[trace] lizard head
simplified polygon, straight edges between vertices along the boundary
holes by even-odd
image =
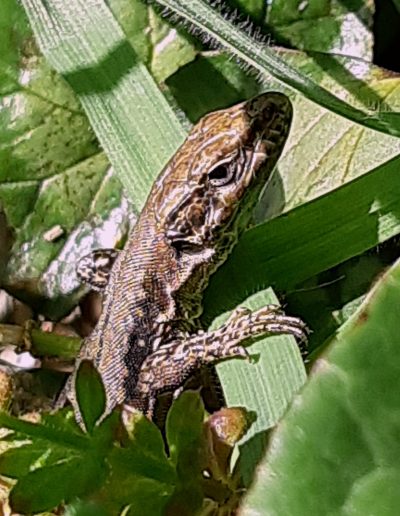
[[[231,235],[232,239],[247,225],[253,208],[280,155],[289,131],[292,115],[292,108],[289,100],[284,94],[268,92],[231,108],[208,114],[196,124],[183,144],[161,175],[155,184],[155,205],[157,209],[156,218],[163,228],[167,238],[175,248],[193,253],[209,248],[215,248],[221,240],[221,235]]]

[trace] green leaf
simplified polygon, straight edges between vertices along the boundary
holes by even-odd
[[[75,447],[40,438],[36,436],[32,438],[30,443],[23,442],[20,435],[18,439],[14,434],[14,441],[10,444],[15,447],[9,449],[0,455],[0,471],[2,475],[12,478],[20,479],[32,471],[40,468],[52,466],[65,461],[77,458],[83,452]],[[87,443],[87,448],[89,447],[89,443]]]
[[[96,0],[89,5],[83,0],[74,0],[68,4],[52,4],[39,0],[24,0],[23,3],[40,47],[50,64],[69,82],[84,107],[93,128],[137,210],[143,206],[155,173],[160,170],[182,140],[184,133],[177,119],[145,67],[138,59],[133,49],[105,2]]]
[[[400,477],[400,447],[398,437],[400,429],[398,374],[400,370],[398,320],[398,307],[400,300],[400,262],[398,261],[375,286],[372,292],[323,358],[317,362],[313,375],[301,394],[282,421],[273,436],[268,454],[258,472],[256,480],[243,508],[243,514],[263,513],[276,514],[346,514],[352,515],[371,514],[388,515],[396,513],[399,501],[398,490],[394,488]]]
[[[6,273],[2,279],[7,288],[38,305],[38,296],[57,298],[57,307],[53,306],[53,314],[59,315],[76,303],[77,295],[67,298],[78,286],[74,271],[77,258],[88,251],[89,241],[99,247],[108,239],[108,246],[114,245],[117,239],[116,235],[126,224],[126,209],[121,198],[121,187],[112,176],[107,158],[100,148],[84,114],[72,91],[61,77],[51,70],[35,45],[25,14],[16,0],[5,0],[2,4],[0,47],[1,51],[0,93],[1,97],[0,114],[0,162],[0,202],[6,216],[7,224],[13,231],[13,243]],[[49,230],[59,228],[59,237],[52,240],[47,237]],[[114,241],[105,235],[107,225],[114,227]],[[46,312],[49,307],[40,302],[40,313]]]
[[[60,414],[54,415],[48,415],[44,417],[45,421],[41,425],[22,421],[3,413],[0,416],[0,425],[17,431],[8,435],[5,440],[8,449],[0,455],[0,471],[2,475],[12,478],[18,479],[15,489],[17,499],[16,504],[28,505],[35,502],[38,495],[21,488],[26,495],[19,493],[21,481],[24,487],[27,477],[31,480],[31,474],[35,473],[34,477],[44,475],[44,481],[48,482],[47,478],[51,478],[53,469],[57,472],[60,464],[67,465],[85,456],[87,461],[89,456],[86,452],[91,449],[90,442],[76,433],[76,425],[71,425],[71,421],[63,419]],[[67,491],[60,487],[63,497]],[[47,497],[43,494],[43,503]],[[21,503],[21,496],[25,497]],[[26,442],[29,437],[31,442]],[[40,469],[41,473],[37,473]]]
[[[90,433],[92,433],[98,420],[104,413],[106,405],[106,396],[104,386],[101,377],[99,373],[90,360],[83,360],[80,364],[76,374],[75,383],[76,397],[86,430]]]
[[[308,51],[313,51],[357,57],[368,61],[372,61],[373,39],[372,29],[373,19],[373,10],[367,0],[355,2],[343,2],[336,0],[322,0],[304,3],[300,0],[275,0],[270,4],[267,20],[268,25],[272,28],[275,37],[279,44]]]
[[[0,412],[0,426],[14,431],[20,436],[26,436],[30,438],[43,439],[48,441],[57,445],[69,447],[76,450],[82,450],[87,449],[89,441],[87,436],[82,435],[81,431],[78,432],[78,428],[75,422],[60,420],[59,414],[55,415],[46,415],[45,424],[40,424],[22,420],[12,416],[4,412]]]
[[[178,477],[178,484],[173,496],[168,505],[168,514],[195,514],[201,506],[203,495],[201,487],[201,476],[204,459],[203,423],[204,415],[204,406],[198,393],[187,391],[182,393],[169,410],[166,423],[166,434],[171,462],[175,465]]]
[[[108,459],[111,475],[101,491],[100,495],[107,507],[112,508],[112,514],[117,512],[129,504],[130,510],[129,514],[138,514],[149,515],[164,514],[164,509],[175,488],[177,480],[175,469],[166,456],[163,440],[159,429],[142,415],[135,414],[129,420],[128,426],[129,440],[123,443],[123,447],[114,447],[109,454]]]
[[[67,502],[78,496],[93,490],[104,482],[106,471],[104,467],[97,463],[94,457],[90,459],[89,455],[85,455],[85,460],[79,459],[72,460],[49,467],[37,469],[23,477],[12,490],[10,494],[10,505],[14,511],[26,514],[39,512],[52,509],[62,502]]]
[[[48,447],[43,443],[36,442],[35,445],[26,445],[8,450],[0,455],[0,473],[5,476],[12,478],[19,478],[24,476],[29,473],[33,464],[38,462],[43,457],[48,456]]]
[[[398,0],[393,0],[393,2],[398,12],[400,13],[400,1]]]
[[[120,467],[124,468],[129,467],[129,474],[146,477],[167,484],[174,484],[176,480],[176,475],[173,467],[166,455],[164,441],[161,433],[159,429],[154,423],[149,421],[143,414],[135,413],[128,423],[127,428],[129,436],[129,440],[121,451],[116,450],[112,453],[116,460],[122,459]]]
[[[67,516],[109,516],[109,513],[106,508],[101,506],[97,501],[97,503],[92,501],[88,502],[86,501],[78,500],[66,505],[64,515]]]
[[[197,459],[202,432],[202,424],[204,417],[204,408],[200,397],[197,392],[187,391],[182,393],[172,406],[168,413],[166,424],[166,435],[169,448],[169,454],[172,462],[178,469],[183,479],[188,472],[197,470]],[[187,460],[191,455],[191,459]]]
[[[147,419],[143,414],[135,413],[133,415],[125,425],[129,435],[130,441],[139,449],[142,454],[148,454],[158,461],[161,462],[167,459],[163,437],[158,427]]]
[[[77,497],[86,497],[99,490],[110,473],[105,461],[112,448],[112,440],[117,433],[116,428],[119,423],[119,414],[114,414],[105,420],[92,439],[77,432],[77,426],[74,420],[66,415],[64,410],[52,415],[44,415],[42,424],[35,424],[13,418],[4,413],[0,414],[0,424],[16,431],[10,448],[0,455],[0,471],[5,476],[18,479],[10,495],[10,503],[14,510],[25,514],[54,508],[61,503],[67,503]],[[26,437],[30,438],[30,442],[26,442]]]
[[[176,475],[173,469],[164,456],[155,454],[143,453],[139,445],[133,444],[128,448],[119,449],[114,447],[108,458],[111,469],[111,474],[103,492],[104,498],[120,506],[127,504],[137,508],[149,506],[162,508],[166,504],[174,490],[176,482]]]

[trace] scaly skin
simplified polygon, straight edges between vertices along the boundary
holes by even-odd
[[[241,343],[246,339],[270,333],[291,333],[300,338],[304,335],[304,325],[300,320],[286,316],[275,307],[269,306],[252,314],[243,309],[236,310],[227,324],[213,333],[196,332],[199,327],[197,320],[202,310],[202,293],[211,275],[225,260],[249,222],[252,210],[281,153],[289,131],[292,115],[291,104],[287,97],[279,93],[265,93],[239,105],[204,116],[193,128],[186,140],[156,180],[137,223],[124,249],[115,260],[104,295],[103,311],[95,329],[84,341],[76,366],[84,359],[93,361],[103,380],[106,392],[106,408],[103,418],[122,402],[151,414],[156,397],[161,391],[178,389],[192,372],[201,365],[234,356],[246,356]],[[65,396],[71,401],[78,421],[82,421],[73,386],[75,373],[66,386]]]

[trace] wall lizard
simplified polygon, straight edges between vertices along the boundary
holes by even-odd
[[[286,316],[277,306],[267,306],[252,313],[245,308],[237,308],[221,328],[209,333],[200,330],[198,321],[202,307],[202,293],[211,274],[224,262],[238,238],[249,224],[253,208],[281,153],[291,125],[292,107],[288,98],[280,93],[269,92],[227,109],[207,114],[193,128],[185,141],[155,181],[144,208],[122,252],[96,250],[80,262],[78,274],[95,287],[105,286],[102,313],[94,330],[84,341],[75,367],[84,359],[92,360],[102,377],[106,394],[105,418],[118,404],[138,408],[151,416],[157,395],[164,391],[176,391],[193,372],[201,366],[232,357],[247,357],[243,344],[247,339],[270,334],[289,333],[302,340],[305,334],[305,325],[299,318]],[[62,404],[67,397],[72,404],[78,423],[83,424],[75,394],[73,372],[59,400]],[[94,258],[97,269],[91,267]],[[108,274],[109,265],[114,264]]]

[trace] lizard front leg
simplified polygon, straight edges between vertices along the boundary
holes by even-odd
[[[141,368],[136,388],[136,397],[133,404],[146,412],[151,418],[154,402],[158,394],[167,391],[174,391],[180,388],[189,376],[202,365],[211,364],[230,358],[248,358],[248,353],[243,344],[247,341],[267,335],[278,334],[290,334],[294,336],[301,342],[305,341],[307,330],[306,325],[298,318],[285,315],[277,305],[268,305],[254,312],[242,307],[237,308],[223,326],[212,332],[200,332],[186,338],[178,339],[168,344],[162,346],[155,352],[147,357]]]

